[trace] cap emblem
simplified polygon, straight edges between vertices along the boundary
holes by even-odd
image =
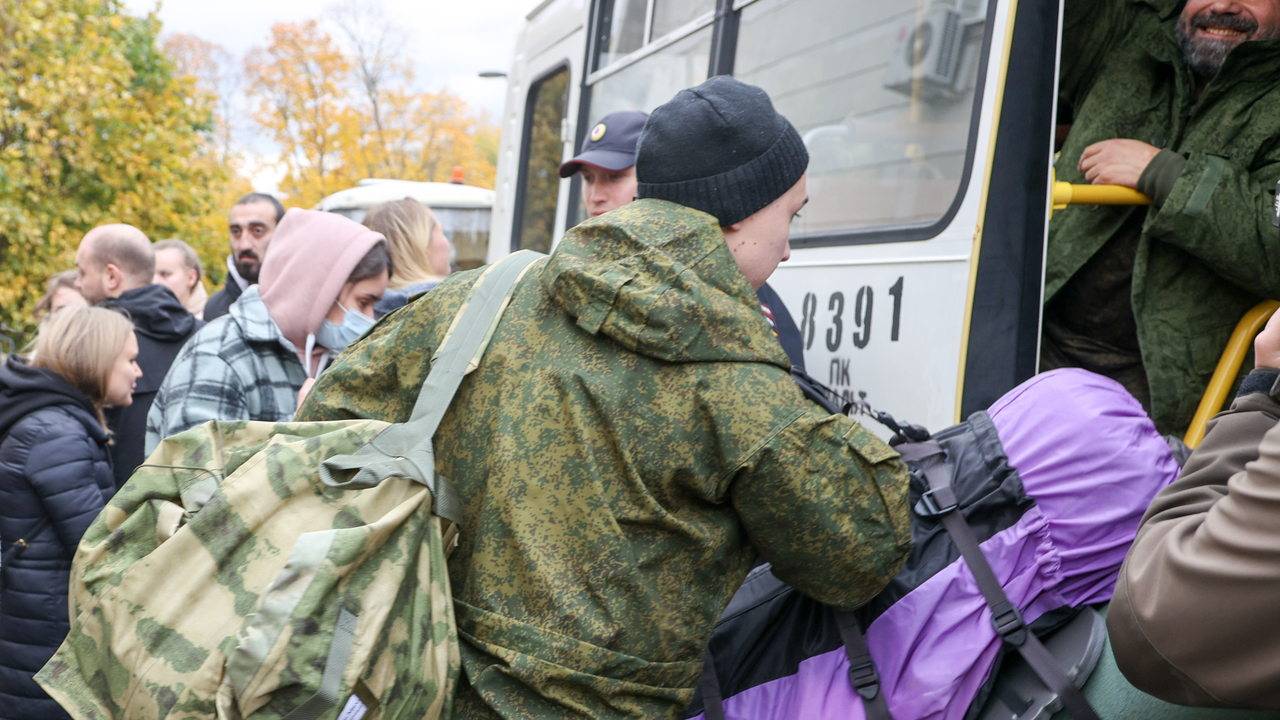
[[[589,136],[592,142],[599,141],[605,134],[607,128],[604,123],[597,123],[592,129]]]

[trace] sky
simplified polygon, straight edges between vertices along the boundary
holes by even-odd
[[[492,123],[500,120],[506,91],[505,79],[479,79],[478,73],[485,70],[509,71],[517,35],[526,14],[538,4],[538,0],[366,0],[380,6],[384,15],[404,28],[407,39],[406,48],[413,62],[418,89],[435,92],[446,88],[477,110],[488,111]],[[157,9],[163,25],[162,33],[189,33],[219,44],[241,59],[251,47],[266,45],[272,23],[324,19],[325,11],[337,0],[221,0],[216,3],[200,0],[124,0],[129,12],[140,15]],[[256,190],[273,192],[281,174],[269,167],[273,149],[267,139],[251,136],[249,126],[236,123],[237,140],[260,161],[250,173]],[[328,33],[338,42],[346,42],[340,30],[326,20]]]

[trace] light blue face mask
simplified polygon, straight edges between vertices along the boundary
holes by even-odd
[[[334,324],[326,318],[322,322],[315,334],[315,342],[324,347],[334,354],[339,353],[374,325],[374,321],[362,313],[350,310],[338,303],[339,307],[343,308],[345,314],[341,325]]]

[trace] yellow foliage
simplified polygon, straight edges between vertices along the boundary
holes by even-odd
[[[449,181],[453,167],[462,165],[466,183],[489,188],[494,187],[498,129],[472,114],[464,101],[446,91],[431,93],[409,90],[413,74],[406,64],[394,64],[396,83],[356,82],[355,64],[313,20],[302,24],[282,23],[272,26],[269,45],[252,50],[245,62],[250,91],[256,100],[254,118],[281,147],[287,171],[280,188],[289,195],[289,204],[310,208],[328,194],[344,189],[367,177],[427,181]]]
[[[105,222],[126,222],[141,228],[153,239],[178,236],[194,245],[217,276],[226,250],[225,209],[238,188],[230,168],[218,161],[209,137],[213,98],[198,89],[192,76],[177,74],[155,43],[160,24],[154,15],[139,19],[123,14],[119,0],[0,0],[0,181],[0,322],[8,326],[0,332],[20,336],[34,329],[29,310],[43,293],[43,283],[51,274],[71,268],[79,240],[88,229]]]

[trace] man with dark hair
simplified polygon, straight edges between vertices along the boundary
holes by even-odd
[[[448,564],[464,670],[452,705],[455,720],[535,718],[677,718],[691,701],[712,627],[758,556],[772,562],[775,574],[806,594],[837,607],[855,608],[883,589],[911,550],[907,473],[896,453],[850,417],[831,415],[803,397],[790,375],[790,363],[770,330],[753,293],[789,253],[789,222],[806,202],[807,152],[794,126],[775,111],[764,90],[717,76],[653,111],[637,149],[638,200],[569,229],[548,261],[533,266],[515,290],[484,357],[462,382],[435,436],[437,470],[452,480],[462,501],[462,533]],[[298,421],[366,418],[402,422],[409,418],[436,351],[481,270],[451,275],[427,295],[383,320],[324,372],[298,411]]]
[[[90,303],[124,311],[133,322],[139,350],[136,360],[144,375],[137,380],[129,407],[110,408],[105,415],[115,438],[110,450],[117,489],[123,485],[145,458],[144,445],[147,414],[174,359],[183,345],[202,324],[181,303],[167,286],[152,283],[155,270],[154,248],[142,230],[130,225],[110,224],[93,228],[80,242],[75,261],[79,274],[75,285]]]
[[[213,295],[205,305],[203,316],[208,321],[226,314],[230,305],[236,301],[247,287],[257,283],[260,270],[276,228],[285,215],[285,210],[281,203],[272,195],[254,192],[242,197],[232,208],[229,215],[229,226],[231,253],[227,259],[227,278],[224,288]]]
[[[594,218],[631,202],[638,195],[638,182],[636,178],[636,148],[649,114],[638,111],[618,111],[604,116],[591,128],[579,154],[561,165],[559,171],[560,177],[566,178],[579,173],[582,179],[582,197],[590,218]],[[801,370],[805,370],[802,336],[782,300],[766,282],[757,291],[762,310],[793,365]]]
[[[1079,183],[1120,184],[1150,195],[1152,206],[1073,206],[1054,214],[1048,241],[1041,369],[1080,367],[1117,379],[1144,404],[1161,432],[1183,434],[1237,320],[1263,298],[1280,297],[1280,231],[1272,223],[1276,184],[1280,170],[1280,6],[1275,0],[1147,0],[1066,0],[1062,46],[1061,101],[1075,119],[1056,165],[1057,179]]]

